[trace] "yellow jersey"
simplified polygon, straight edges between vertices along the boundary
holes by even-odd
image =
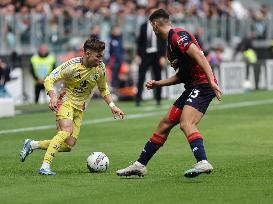
[[[82,63],[82,57],[76,57],[62,64],[52,71],[49,76],[46,77],[44,84],[47,94],[50,90],[54,90],[54,84],[57,82],[62,81],[63,85],[61,93],[64,93],[62,97],[63,97],[63,101],[69,102],[73,107],[80,110],[84,110],[85,104],[97,86],[102,97],[106,96],[106,95],[110,94],[107,83],[106,78],[106,72],[104,63],[100,63],[98,66],[90,68],[85,67]]]

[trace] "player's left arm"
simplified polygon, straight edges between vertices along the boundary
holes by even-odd
[[[97,80],[97,82],[98,88],[100,93],[104,100],[109,106],[110,107],[115,119],[118,117],[121,119],[123,119],[125,115],[123,111],[117,107],[113,101],[113,100],[108,87],[106,77],[105,70],[102,66],[103,72],[102,76]]]
[[[123,119],[125,115],[123,111],[119,108],[117,107],[113,101],[111,94],[108,94],[103,97],[105,101],[109,106],[112,112],[115,119],[118,117],[118,118]]]
[[[188,48],[186,52],[187,54],[195,60],[205,73],[208,79],[210,85],[214,91],[218,100],[219,100],[220,102],[222,93],[219,87],[216,82],[215,82],[213,73],[211,67],[203,53],[194,43],[191,43]]]

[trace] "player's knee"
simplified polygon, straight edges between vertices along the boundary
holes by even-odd
[[[165,117],[161,120],[160,125],[167,129],[171,128],[172,127],[176,124],[178,123],[176,123],[168,118],[169,117]]]
[[[156,133],[165,137],[168,137],[170,130],[177,124],[175,123],[174,123],[167,118],[169,117],[164,117],[160,122],[157,129]]]
[[[72,134],[73,132],[73,125],[69,123],[65,124],[63,124],[59,125],[59,129],[62,131],[68,132],[68,133]]]
[[[187,132],[187,130],[191,129],[193,126],[194,125],[189,122],[185,121],[181,121],[180,124],[180,128],[183,132]]]
[[[73,127],[66,126],[68,127],[61,127],[60,130],[63,131],[67,132],[71,135],[73,131]]]
[[[75,138],[71,136],[64,142],[67,142],[65,143],[71,147],[74,147],[77,141],[76,138]]]

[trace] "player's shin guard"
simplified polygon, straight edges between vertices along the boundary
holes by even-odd
[[[70,133],[65,131],[58,131],[57,135],[53,137],[53,138],[50,143],[45,154],[43,162],[44,163],[52,164],[51,163],[54,157],[56,152],[59,151],[60,148],[62,144],[70,135]]]
[[[198,162],[203,160],[207,160],[207,159],[203,143],[203,137],[200,132],[195,132],[193,133],[187,137],[189,143],[191,147],[193,153],[197,161]]]
[[[140,155],[138,160],[137,161],[144,165],[146,165],[156,152],[165,142],[167,138],[159,135],[155,133],[154,133],[152,137],[150,139],[146,144]]]
[[[45,150],[47,150],[51,141],[52,140],[42,140],[44,141],[39,141],[38,145],[40,149]],[[72,148],[64,142],[60,145],[60,147],[58,151],[59,152],[70,152]]]

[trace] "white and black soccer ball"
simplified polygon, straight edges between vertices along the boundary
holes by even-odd
[[[109,158],[104,153],[100,152],[93,152],[88,156],[87,161],[87,166],[90,172],[104,172],[108,169],[109,165]]]

